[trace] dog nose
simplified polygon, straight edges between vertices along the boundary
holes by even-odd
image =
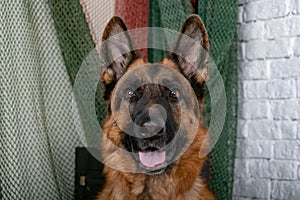
[[[143,124],[141,128],[140,133],[143,137],[150,137],[161,134],[164,130],[165,123],[161,120],[160,119],[153,121],[148,121]]]

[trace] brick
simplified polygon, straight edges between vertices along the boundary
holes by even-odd
[[[251,198],[246,198],[238,196],[233,196],[233,200],[251,200]]]
[[[235,161],[235,166],[234,173],[236,177],[241,178],[245,177],[249,177],[249,170],[248,163],[246,159],[242,159],[236,158]]]
[[[264,98],[268,97],[267,88],[267,81],[245,81],[243,84],[243,92],[244,98],[253,99],[257,99]]]
[[[267,42],[267,41],[258,40],[256,41],[251,41],[247,43],[246,42],[245,51],[245,55],[246,59],[251,60],[264,59],[266,57],[267,47],[268,49]]]
[[[238,46],[238,60],[244,60],[245,56],[245,44],[244,43],[240,43],[239,41]]]
[[[239,158],[265,158],[267,159],[272,157],[273,153],[273,143],[272,141],[260,140],[237,140],[237,144],[236,157]]]
[[[258,21],[259,22],[254,22],[240,25],[238,31],[239,39],[242,40],[247,41],[257,39],[262,39],[264,36],[264,22]]]
[[[274,121],[270,120],[247,120],[249,121],[245,122],[244,129],[243,131],[247,133],[244,134],[248,136],[246,137],[249,139],[264,139],[262,140],[269,139],[276,139],[281,138],[281,129]]]
[[[300,181],[300,164],[298,167],[298,178]]]
[[[291,40],[287,38],[283,39],[279,39],[271,41],[269,41],[266,43],[266,47],[265,52],[266,58],[283,58],[291,56],[293,53],[291,42]]]
[[[298,200],[300,196],[300,186],[299,181],[273,181],[272,184],[272,190],[271,194],[272,199],[281,199],[294,200]]]
[[[300,61],[300,58],[293,58],[289,59],[285,59],[275,60],[270,62],[270,74],[271,78],[282,78],[295,77],[299,77],[300,75],[300,69],[299,65]]]
[[[297,122],[293,121],[279,121],[281,122],[276,122],[276,125],[274,126],[278,127],[280,133],[280,137],[276,139],[282,139],[293,140],[297,139]]]
[[[276,141],[274,145],[274,157],[275,159],[290,160],[300,160],[300,142],[298,141]]]
[[[239,109],[239,113],[242,119],[263,119],[268,117],[269,109],[269,104],[267,101],[263,101],[262,100],[258,101],[251,101],[243,102]]]
[[[295,100],[284,100],[280,101],[276,101],[272,102],[271,111],[271,113],[274,119],[281,120],[296,120],[300,118],[300,106],[299,101]]]
[[[270,161],[266,159],[252,159],[248,161],[248,169],[250,177],[255,178],[269,178],[270,176],[270,171],[269,169]]]
[[[243,5],[248,3],[258,1],[262,1],[260,0],[238,0],[238,5],[242,6]]]
[[[267,88],[268,97],[271,98],[280,98],[278,99],[287,98],[291,98],[296,97],[296,80],[292,79],[286,79],[282,80],[278,79],[276,80],[272,80],[268,83]]]
[[[300,122],[298,122],[298,126],[297,130],[298,134],[298,139],[300,139]]]
[[[300,38],[298,38],[300,37],[296,38],[294,42],[293,51],[295,56],[300,56]]]
[[[292,140],[297,139],[297,122],[291,121],[281,121],[277,122],[270,120],[246,120],[240,130],[247,139],[260,139],[264,140],[269,139],[269,140],[280,139],[285,139]]]
[[[266,1],[252,2],[250,3],[245,6],[245,20],[246,22],[258,20],[263,20],[280,17],[286,16],[288,13],[288,9],[285,3],[282,2],[282,0],[264,0]]]
[[[296,162],[286,161],[279,161],[275,160],[277,161],[271,161],[270,164],[270,178],[274,179],[285,180],[297,180],[297,174],[298,166]]]
[[[241,63],[240,68],[239,66],[241,78],[244,80],[266,80],[268,76],[267,73],[267,65],[268,67],[267,61],[261,60],[253,60],[255,61],[245,62]]]
[[[291,16],[290,18],[280,19],[273,20],[266,23],[266,38],[271,39],[285,37],[292,37],[300,35],[300,16]]]
[[[238,119],[238,125],[237,130],[238,128],[237,137],[238,138],[239,138],[243,139],[248,137],[248,129],[247,131],[245,124],[246,126],[246,122],[247,120]]]
[[[300,98],[300,76],[297,80],[297,97]]]
[[[294,14],[299,14],[300,12],[300,1],[298,0],[291,0],[290,5],[291,3],[291,12]]]
[[[254,60],[266,58],[283,58],[291,56],[293,53],[291,39],[287,38],[283,39],[279,39],[270,41],[257,40],[246,43],[245,55],[248,60]]]
[[[237,21],[238,23],[242,23],[243,21],[244,7],[242,6],[238,6],[238,16]]]
[[[234,182],[235,187],[234,188],[234,195],[239,195],[244,197],[259,198],[267,198],[270,196],[271,190],[271,182],[270,180],[256,179],[236,179]]]

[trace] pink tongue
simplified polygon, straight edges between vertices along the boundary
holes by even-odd
[[[139,158],[142,164],[147,167],[154,167],[156,165],[164,163],[166,159],[166,152],[164,151],[162,152],[139,152]]]

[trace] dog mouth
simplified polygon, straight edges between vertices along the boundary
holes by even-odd
[[[158,150],[156,151],[148,151],[141,152],[143,151],[138,152],[138,156],[139,164],[140,169],[141,169],[148,174],[160,174],[164,172],[168,164],[167,163],[167,152],[164,150],[160,151]]]
[[[174,138],[169,136],[172,134],[167,134],[164,129],[158,134],[148,138],[141,138],[127,135],[125,141],[126,141],[125,146],[127,150],[131,151],[133,157],[137,164],[139,171],[150,175],[159,174],[163,173],[168,169],[169,165],[174,157],[176,150],[176,145],[173,145],[170,143]]]

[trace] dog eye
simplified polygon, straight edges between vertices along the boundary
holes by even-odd
[[[169,91],[169,97],[174,100],[178,100],[179,96],[180,98],[180,93],[178,89],[173,89]]]
[[[130,98],[136,97],[136,93],[130,90],[127,90],[125,93],[125,97],[128,99],[132,99]]]

